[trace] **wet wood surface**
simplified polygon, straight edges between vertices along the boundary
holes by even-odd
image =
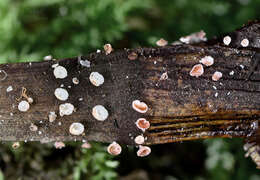
[[[135,136],[143,134],[146,139],[145,144],[157,144],[205,138],[224,137],[249,137],[258,127],[258,122],[260,118],[260,71],[255,70],[247,81],[247,76],[255,62],[254,58],[260,47],[260,26],[257,21],[229,34],[232,38],[231,45],[225,46],[222,41],[223,37],[198,44],[183,44],[160,47],[117,50],[108,55],[103,52],[90,54],[80,58],[91,62],[90,68],[80,65],[78,57],[54,61],[49,61],[26,63],[4,64],[0,65],[0,141],[39,141],[43,142],[85,140],[91,141],[108,142],[116,141],[120,143],[133,145]],[[67,116],[59,116],[59,105],[63,103],[54,96],[54,90],[59,87],[63,87],[70,93],[67,101],[75,106],[76,111]],[[191,69],[205,56],[213,56],[214,64],[209,67],[204,66],[204,74],[198,78],[190,76]],[[32,97],[34,101],[27,112],[20,112],[17,107],[20,100],[23,87],[27,89],[27,95]],[[101,104],[109,111],[109,118],[102,122],[96,120],[92,115],[92,107]],[[74,122],[81,122],[85,127],[84,135],[76,136],[70,135],[69,126]],[[67,69],[69,75],[63,79],[55,79],[52,65],[57,63]],[[92,85],[89,79],[90,72],[98,72],[104,76],[105,80],[104,84],[99,87]],[[139,113],[132,108],[132,103],[135,99],[145,102],[150,109],[145,113]],[[146,118],[152,126],[144,133],[136,127],[135,121],[139,118]],[[217,71],[222,72],[223,76],[219,81],[212,81],[212,74]],[[55,111],[58,116],[54,122],[49,122],[48,116],[51,111]],[[250,43],[248,47],[241,47],[240,42],[247,37]],[[134,60],[130,60],[128,55],[134,52],[139,56]],[[29,129],[31,122],[39,127],[35,132]],[[76,76],[79,80],[79,84],[73,84],[72,80]],[[163,74],[167,74],[168,78],[162,78]],[[6,91],[11,85],[12,91]]]

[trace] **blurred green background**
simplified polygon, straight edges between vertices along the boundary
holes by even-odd
[[[250,20],[260,18],[260,0],[144,0],[57,0],[0,0],[0,63],[34,61],[41,61],[43,57],[50,54],[57,59],[85,54],[101,49],[105,43],[111,43],[115,49],[127,47],[132,48],[142,46],[155,46],[155,42],[161,37],[172,43],[180,37],[203,29],[209,38],[231,31]],[[152,146],[152,154],[145,158],[137,158],[135,147],[124,147],[123,152],[119,157],[113,157],[107,154],[105,145],[94,143],[91,150],[81,149],[79,143],[67,143],[65,148],[61,150],[55,150],[51,144],[29,143],[23,143],[19,149],[13,150],[10,143],[1,143],[0,148],[0,180],[7,179],[95,179],[150,180],[175,180],[179,179],[210,180],[223,180],[227,179],[246,180],[260,180],[259,172],[252,161],[244,158],[244,153],[242,149],[243,142],[239,139],[214,139],[201,141]]]

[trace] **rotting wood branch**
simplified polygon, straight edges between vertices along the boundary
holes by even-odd
[[[138,118],[146,118],[152,126],[144,132],[145,144],[157,144],[205,138],[224,137],[240,137],[245,138],[251,136],[258,128],[258,122],[260,118],[260,71],[255,71],[251,74],[253,58],[260,48],[260,22],[253,22],[242,28],[228,34],[231,38],[231,42],[228,46],[223,43],[223,37],[195,44],[183,44],[152,48],[145,48],[117,50],[107,55],[105,52],[93,53],[87,56],[82,56],[80,60],[87,60],[91,63],[83,66],[78,57],[65,59],[57,61],[50,61],[26,63],[4,64],[0,65],[0,141],[41,141],[41,142],[82,140],[106,142],[116,141],[122,144],[135,144],[134,140],[136,136],[143,134],[142,130],[137,128],[135,123]],[[59,105],[65,103],[55,97],[54,92],[57,87],[62,87],[70,93],[66,102],[74,105],[76,111],[69,115],[59,116]],[[214,64],[208,67],[204,67],[204,73],[197,78],[189,75],[191,70],[204,56],[213,56]],[[18,107],[23,87],[27,89],[26,95],[34,99],[27,112],[19,112]],[[92,115],[92,108],[97,105],[102,105],[108,110],[109,116],[105,121],[97,121]],[[81,122],[85,128],[84,135],[74,136],[69,133],[69,127],[74,122]],[[91,72],[98,72],[104,76],[104,83],[98,87],[91,84],[89,77]],[[132,103],[135,99],[147,103],[149,110],[145,113],[139,113],[132,108]],[[65,79],[56,79],[53,72],[56,63],[66,68],[68,75]],[[224,75],[217,81],[212,81],[212,76],[217,70]],[[50,112],[56,112],[57,118],[52,122],[48,121]],[[246,38],[250,41],[248,47],[241,47],[241,41]],[[32,124],[37,126],[37,130],[31,131]],[[78,80],[78,84],[73,82],[73,78]],[[252,75],[246,80],[249,73]],[[22,99],[27,100],[23,95]]]

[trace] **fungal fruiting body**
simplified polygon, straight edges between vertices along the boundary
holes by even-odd
[[[79,81],[77,77],[76,77],[72,78],[73,85],[74,84],[76,85],[79,84]]]
[[[15,142],[12,144],[12,148],[15,149],[19,148],[20,147],[20,143],[19,142]]]
[[[131,60],[136,60],[138,56],[137,53],[133,52],[132,52],[128,55],[128,59]]]
[[[48,55],[44,57],[43,60],[46,61],[52,60],[54,58],[50,55]]]
[[[27,100],[30,104],[32,104],[34,100],[32,99],[34,98],[28,97]]]
[[[206,56],[202,58],[199,62],[206,66],[210,66],[214,64],[214,58],[211,56]]]
[[[260,149],[259,145],[258,145],[254,142],[250,142],[252,143],[246,143],[243,148],[244,148],[244,149],[246,152],[245,157],[249,157],[250,156],[252,160],[256,163],[258,169],[260,169],[260,156],[259,151],[260,153]]]
[[[101,105],[95,105],[97,106],[93,107],[92,112],[93,117],[98,120],[101,121],[103,121],[107,119],[109,114],[105,107]]]
[[[69,115],[71,115],[72,114],[74,110],[74,106],[70,103],[63,103],[65,104],[61,104],[59,107],[59,110],[60,116]]]
[[[147,104],[138,100],[134,100],[132,103],[132,108],[136,111],[140,113],[146,113],[148,111],[148,107]]]
[[[7,87],[6,92],[10,92],[14,89],[13,88],[12,86],[8,86],[8,89]]]
[[[231,42],[231,37],[230,36],[226,36],[223,38],[223,42],[225,45],[229,45]]]
[[[143,146],[141,145],[140,144],[139,149],[137,152],[137,156],[142,157],[148,156],[151,152],[151,148],[147,146]]]
[[[90,61],[86,60],[81,60],[79,56],[79,63],[84,67],[88,67],[89,68],[91,64]]]
[[[55,112],[51,111],[48,116],[49,122],[54,122],[56,120],[57,116]]]
[[[119,155],[121,153],[122,149],[120,145],[118,143],[114,142],[110,144],[107,148],[107,152],[112,155]]]
[[[197,43],[202,41],[206,41],[207,40],[206,35],[206,34],[202,29],[201,31],[194,33],[191,34],[187,36],[183,37],[182,36],[179,40],[184,43],[188,44],[193,43]]]
[[[145,139],[142,135],[138,135],[137,138],[136,136],[134,140],[136,144],[140,145],[144,143]]]
[[[92,72],[89,77],[90,81],[93,85],[98,86],[102,85],[104,83],[104,79],[103,75],[97,72]]]
[[[38,130],[38,128],[35,124],[31,123],[30,128],[29,126],[30,131],[33,131],[34,132]]]
[[[81,135],[84,131],[84,125],[80,123],[72,123],[70,126],[69,130],[70,134],[75,135]]]
[[[105,43],[104,48],[106,55],[110,54],[111,53],[113,49],[111,45],[112,44],[106,44]]]
[[[24,101],[21,101],[18,105],[18,110],[22,112],[25,112],[29,110],[30,106],[28,102],[23,100]]]
[[[158,46],[166,46],[168,43],[168,41],[167,41],[162,38],[160,39],[156,42],[157,47]]]
[[[91,144],[90,144],[87,142],[84,143],[80,146],[85,149],[90,149],[91,148]]]
[[[65,68],[62,66],[59,65],[55,67],[53,72],[55,77],[55,78],[59,79],[63,79],[67,77],[68,74],[66,68]]]
[[[54,96],[55,94],[56,98],[62,101],[66,101],[68,99],[69,95],[68,91],[66,89],[62,88],[57,88],[56,90],[55,88]]]
[[[241,46],[243,47],[247,47],[249,44],[249,40],[247,39],[243,39],[241,42]]]
[[[165,72],[161,75],[160,80],[164,80],[168,79],[168,74],[169,73]]]
[[[222,76],[222,73],[218,71],[216,71],[212,76],[212,80],[214,81],[218,81]]]
[[[65,147],[65,144],[62,142],[55,142],[54,145],[56,149],[61,149]]]
[[[137,127],[138,128],[142,130],[143,132],[148,129],[150,128],[150,122],[148,121],[144,118],[139,118],[135,123]]]
[[[195,64],[190,72],[190,76],[194,76],[197,77],[201,76],[204,72],[204,69],[202,65],[200,64],[196,64],[196,66]]]

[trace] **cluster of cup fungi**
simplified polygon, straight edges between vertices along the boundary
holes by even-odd
[[[149,121],[144,118],[138,118],[135,123],[136,127],[141,130],[142,133],[134,138],[134,142],[138,147],[137,156],[142,157],[149,155],[151,152],[151,148],[147,146],[143,145],[146,139],[143,134],[150,126]],[[64,88],[60,87],[55,89],[54,94],[57,99],[66,103],[64,103],[59,105],[59,115],[62,116],[67,115],[71,115],[75,110],[73,104],[64,102],[68,99],[69,95],[68,91]],[[198,77],[204,74],[204,70],[203,65],[207,67],[214,65],[214,58],[211,56],[205,56],[199,60],[199,63],[193,66],[189,74],[191,76]],[[188,36],[182,37],[181,36],[180,40],[171,44],[176,44],[183,43],[188,44],[207,40],[204,30],[196,33],[194,33]],[[92,108],[92,114],[95,119],[99,121],[104,121],[108,118],[109,114],[106,108],[102,105],[97,105]],[[25,87],[23,88],[21,98],[18,99],[25,98],[26,100],[19,101],[18,107],[19,111],[24,112],[29,110],[30,106],[33,102],[32,98],[27,96]],[[61,66],[57,63],[57,64],[52,65],[53,71],[54,76],[58,79],[63,79],[69,76],[65,67]],[[79,122],[74,122],[69,126],[69,131],[71,135],[78,136],[83,134],[85,129],[83,124]],[[100,86],[104,83],[104,79],[103,75],[98,72],[92,72],[89,77],[90,82],[95,86]],[[134,100],[132,103],[132,108],[139,113],[143,114],[147,112],[148,108],[147,104],[138,100]],[[107,152],[112,155],[119,155],[122,150],[121,146],[114,140],[107,148]],[[222,73],[218,71],[215,71],[212,76],[212,81],[217,81],[222,77]],[[109,55],[113,50],[112,46],[109,44],[104,44],[104,50],[106,55]],[[57,115],[54,111],[50,112],[48,117],[50,122],[54,122],[57,117]],[[232,40],[230,36],[224,36],[223,41],[224,45],[228,46]],[[169,43],[163,39],[159,39],[156,43],[157,46],[165,46]],[[136,60],[138,56],[135,52],[131,52],[128,56],[128,60]],[[65,147],[65,144],[62,142],[55,142],[54,146],[59,149]],[[247,47],[249,44],[249,40],[245,38],[240,43],[242,47]],[[86,67],[90,67],[90,62],[86,60],[80,60],[80,64]],[[83,141],[82,148],[91,148],[91,145],[87,141]],[[32,131],[37,131],[38,127],[32,123],[29,128],[31,132]],[[168,78],[167,72],[164,72],[159,80],[164,80]],[[77,77],[73,77],[72,82],[76,85],[80,83]],[[18,141],[13,144],[13,148],[17,148],[20,146]],[[50,56],[46,56],[44,60],[50,60],[53,58]],[[7,88],[8,92],[13,90],[11,86]],[[252,148],[248,147],[252,152],[247,156],[254,154]],[[234,74],[234,72],[230,72],[230,76]],[[99,53],[100,49],[96,52]],[[255,159],[252,157],[253,161]]]

